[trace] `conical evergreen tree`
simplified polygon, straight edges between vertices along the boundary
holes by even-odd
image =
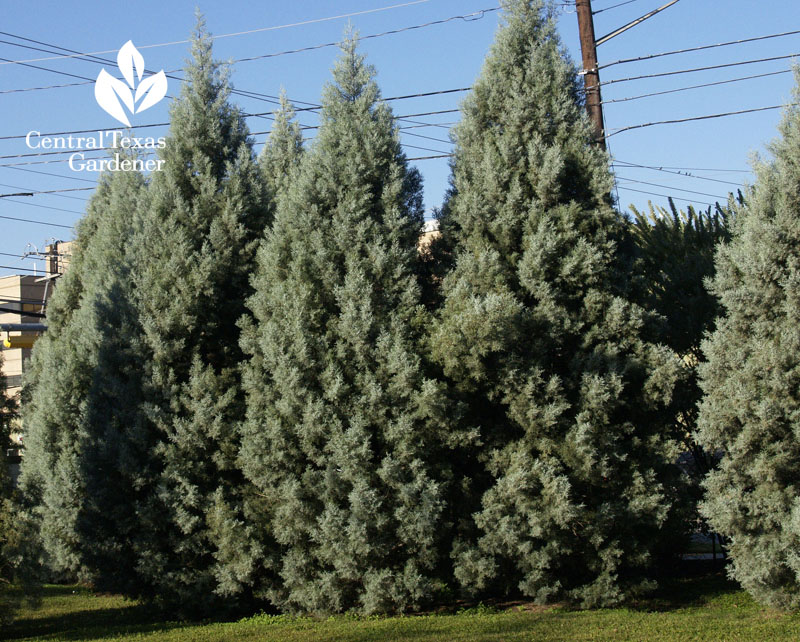
[[[268,210],[246,123],[240,110],[229,103],[230,88],[227,71],[212,59],[212,40],[199,18],[180,96],[171,107],[170,128],[162,154],[164,169],[153,178],[151,203],[142,232],[135,241],[137,306],[145,337],[145,410],[160,438],[154,450],[160,469],[159,490],[141,516],[153,525],[152,541],[138,564],[158,600],[201,611],[222,594],[242,593],[246,589],[232,582],[223,560],[218,558],[217,542],[225,540],[237,527],[241,506],[239,494],[242,478],[234,463],[237,451],[235,425],[244,412],[237,367],[242,358],[236,322],[244,311],[257,243],[267,223]]]
[[[237,516],[230,507],[218,503],[212,516],[214,526],[218,534],[216,544],[218,548],[216,555],[219,564],[220,592],[235,593],[246,587],[248,591],[262,593],[272,582],[269,571],[276,563],[274,559],[267,561],[278,552],[269,533],[269,524],[264,517],[270,512],[265,509],[263,496],[253,484],[243,480],[240,490],[240,511]],[[294,109],[282,90],[280,98],[280,108],[276,112],[272,129],[258,160],[271,218],[278,201],[284,197],[298,167],[303,151],[303,143],[299,125],[294,118]],[[252,316],[249,311],[238,321],[242,332],[242,343],[246,345],[256,337]],[[264,381],[257,379],[245,380],[245,392],[249,394],[260,394]],[[261,244],[265,242],[266,237],[262,237]],[[245,365],[245,376],[248,369]]]
[[[420,176],[407,166],[390,109],[381,101],[373,70],[356,51],[356,41],[348,38],[333,73],[335,81],[324,90],[321,128],[285,198],[280,199],[274,225],[259,253],[256,292],[249,303],[256,322],[245,348],[252,356],[244,377],[248,396],[248,418],[243,427],[241,466],[262,496],[263,519],[279,550],[269,561],[273,582],[266,588],[273,602],[286,609],[316,612],[355,610],[367,612],[409,609],[424,600],[432,590],[442,515],[442,481],[432,462],[439,449],[440,400],[435,383],[425,378],[417,350],[425,317],[416,276],[417,240],[423,222]]]
[[[613,604],[651,585],[644,576],[672,510],[678,475],[675,444],[668,431],[673,417],[669,404],[680,366],[670,351],[646,340],[651,320],[645,312],[628,301],[629,263],[623,218],[612,207],[607,156],[595,146],[583,109],[576,71],[563,52],[556,30],[554,5],[537,0],[505,0],[503,24],[481,73],[463,107],[463,121],[455,130],[452,192],[442,226],[454,249],[455,267],[444,281],[444,306],[432,336],[433,353],[460,397],[469,407],[468,420],[480,430],[483,446],[472,458],[462,457],[465,516],[454,552],[456,577],[470,590],[519,591],[539,602],[567,599],[589,606]]]
[[[295,111],[284,90],[282,90],[279,97],[280,107],[275,113],[275,120],[271,129],[269,138],[258,158],[258,163],[268,191],[273,197],[273,204],[277,199],[279,194],[286,192],[293,174],[298,168],[303,152],[303,139],[300,125],[295,119]]]
[[[798,70],[794,106],[788,108],[780,127],[781,137],[769,147],[774,160],[757,165],[757,180],[736,223],[732,242],[718,249],[711,291],[718,296],[726,315],[718,321],[716,330],[702,346],[708,360],[701,368],[701,383],[705,396],[700,408],[698,441],[710,452],[722,452],[720,467],[709,474],[706,483],[706,499],[701,509],[714,528],[729,538],[729,553],[732,560],[731,575],[759,601],[775,607],[800,608],[800,487],[800,391],[798,387],[800,363],[800,112],[800,74]]]
[[[147,444],[142,442],[137,397],[141,386],[137,342],[140,335],[131,304],[130,265],[127,250],[134,229],[136,212],[145,197],[143,175],[132,170],[104,174],[79,226],[69,270],[60,280],[47,308],[47,333],[37,341],[26,387],[24,418],[26,451],[22,467],[21,488],[39,523],[42,542],[54,570],[91,581],[104,590],[126,590],[134,579],[136,536],[135,501],[145,484]]]

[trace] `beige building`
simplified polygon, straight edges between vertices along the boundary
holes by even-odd
[[[0,327],[10,324],[41,324],[43,319],[37,315],[43,314],[46,290],[49,283],[45,274],[41,277],[30,275],[13,275],[0,278]],[[16,331],[2,331],[2,342],[3,370],[6,381],[6,394],[12,396],[17,394],[21,386],[22,377],[33,343],[38,333]],[[32,315],[25,315],[26,311]]]
[[[422,253],[427,252],[430,245],[433,241],[441,236],[441,233],[439,229],[439,220],[433,219],[425,222],[423,229],[418,241],[418,250]]]
[[[45,253],[35,253],[36,257],[45,259],[45,272],[40,275],[15,275],[0,277],[0,349],[2,353],[2,370],[5,377],[5,388],[0,393],[18,399],[24,376],[28,367],[32,348],[35,341],[42,332],[35,327],[44,323],[45,319],[40,316],[45,313],[46,305],[57,279],[65,270],[69,262],[71,243],[56,242],[46,247]],[[8,453],[13,477],[16,477],[20,454],[17,447]],[[21,438],[18,432],[14,432],[11,437],[16,446],[22,447]],[[32,330],[17,327],[21,325],[32,325]],[[17,326],[11,330],[8,326]]]

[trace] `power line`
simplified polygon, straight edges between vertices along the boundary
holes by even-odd
[[[761,78],[776,75],[791,73],[791,69],[786,69],[777,71],[726,80],[707,83],[674,89],[661,91],[629,97],[602,101],[602,104],[606,104],[624,102],[646,98],[702,88]]]
[[[703,67],[650,74],[600,82],[601,87],[607,85],[623,82],[661,77],[719,69],[737,66],[794,58],[800,56],[800,54],[796,53],[787,55],[722,64]],[[587,91],[595,87],[586,87]]]
[[[458,113],[461,109],[449,109],[429,112],[410,114],[406,115],[392,116],[396,120],[405,120],[418,117],[452,113]],[[39,133],[43,137],[84,134],[97,132],[98,128],[97,127],[90,129],[76,130],[53,132]],[[137,129],[149,128],[165,126],[169,126],[170,122],[158,123],[136,125]],[[20,134],[22,135],[0,136],[0,140],[18,140],[27,138],[28,134]],[[246,118],[273,114],[275,112],[261,112],[257,113],[241,113],[241,116]],[[301,126],[302,130],[311,129],[316,129],[320,126]],[[42,152],[38,155],[43,155],[53,153],[66,153],[64,152]],[[429,125],[429,123],[421,123],[419,124]],[[91,150],[94,151],[102,151],[100,150]]]
[[[34,268],[27,268],[23,267],[13,266],[0,265],[0,269],[7,269],[15,271],[19,271],[32,272],[38,274],[43,271],[43,268],[36,269]]]
[[[429,2],[431,0],[414,0],[409,2],[332,16],[276,26],[260,28],[244,31],[211,36],[212,40],[277,30],[313,24],[345,18],[385,11]],[[69,58],[76,58],[94,56],[100,54],[117,53],[117,49],[108,50],[51,57],[17,61],[8,61],[4,64],[17,64]],[[190,43],[188,39],[139,46],[138,49],[144,49]]]
[[[407,148],[420,150],[424,151],[428,151],[436,153],[444,154],[448,154],[448,152],[441,150],[434,149],[423,147],[415,146],[413,145],[403,144],[403,147]]]
[[[717,203],[711,203],[703,201],[699,201],[691,199],[676,197],[670,195],[657,193],[621,186],[620,189],[638,193],[661,197],[670,199],[683,201],[691,203],[697,203],[709,206],[713,206]]]
[[[359,41],[382,37],[447,23],[453,21],[460,19],[466,22],[473,22],[481,19],[488,13],[499,11],[501,7],[491,7],[493,8],[482,9],[469,14],[460,15],[416,25],[391,30],[375,34],[370,34],[358,37]],[[341,41],[334,41],[290,50],[242,58],[231,61],[233,64],[277,57],[337,46],[341,45]]]
[[[735,169],[706,168],[686,167],[664,166],[655,166],[639,165],[625,161],[616,160],[615,162],[621,162],[639,167],[651,169],[672,169],[676,170],[699,171],[731,172],[740,173],[750,173],[749,170]]]
[[[669,0],[667,3],[630,22],[618,28],[612,32],[596,40],[594,44],[599,46],[619,35],[649,19],[677,3],[680,0]]]
[[[626,163],[623,161],[615,161],[612,165],[612,167],[620,167],[624,169],[647,169],[651,171],[656,171],[684,177],[730,185],[738,187],[742,187],[741,183],[695,175],[688,172],[674,171],[664,169],[655,167],[650,167]]]
[[[655,58],[716,48],[740,44],[793,35],[800,34],[800,30],[785,32],[719,43],[653,54],[632,58],[618,60],[598,67],[601,69],[620,64],[624,64],[654,59]]]
[[[404,131],[399,132],[404,135],[412,136],[434,141],[443,143],[448,144],[453,144],[452,141],[434,137],[418,134],[412,132]]]
[[[413,129],[432,127],[440,127],[449,128],[458,123],[452,120],[452,122],[440,123],[430,123],[415,125],[404,126],[398,128],[402,131]]]
[[[446,23],[460,19],[468,22],[472,22],[483,18],[488,13],[500,10],[500,7],[491,7],[468,14],[454,16],[444,19],[411,26],[380,33],[360,36],[360,40],[370,39]],[[113,65],[113,61],[56,45],[6,32],[0,32],[2,34],[69,52],[75,56],[84,56],[88,62]],[[234,60],[232,64],[245,61],[273,57],[332,46],[341,45],[340,41],[288,51]],[[277,103],[279,97],[257,92],[232,88],[231,93],[272,103]],[[56,70],[43,67],[34,67],[38,69],[64,75],[82,78],[87,82],[81,83],[71,83],[63,85],[52,85],[44,88],[51,88],[73,86],[84,84],[91,84],[94,80],[81,76],[77,76]],[[175,80],[182,81],[181,77],[170,75],[181,70],[172,70],[167,73],[167,77]],[[5,41],[0,41],[16,46],[47,51],[42,49]],[[420,95],[435,95],[439,93],[450,93],[457,90],[446,90],[442,92],[432,92]],[[383,100],[392,100],[417,97],[413,95],[405,97],[389,98]],[[321,108],[314,103],[304,103],[312,105],[311,111]],[[43,88],[29,88],[32,92]],[[305,101],[293,101],[298,104]],[[19,92],[24,90],[9,90]]]
[[[634,183],[672,190],[675,190],[687,193],[710,197],[725,200],[728,197],[723,197],[718,195],[700,192],[699,191],[691,190],[660,184],[637,180],[624,177],[618,177],[618,179]]]
[[[743,114],[784,108],[788,106],[796,106],[800,103],[790,103],[792,104],[741,110],[723,113],[694,117],[679,119],[660,121],[629,126],[618,129],[608,134],[607,137],[613,136],[620,133],[631,130],[659,125],[685,123],[685,122],[705,120]]]
[[[73,229],[72,226],[65,225],[61,224],[35,220],[26,219],[14,217],[4,216],[0,215],[0,219],[3,219],[16,221],[36,224],[49,226],[54,227],[58,227],[68,229]]]
[[[57,85],[52,85],[37,87],[21,88],[0,90],[0,94],[18,93],[32,91],[48,90],[51,89],[72,87],[79,86],[84,86],[95,81],[82,81],[84,82],[68,83]]]
[[[27,63],[21,62],[15,63],[25,67],[26,67],[49,72],[93,82],[96,80],[89,78],[66,72],[54,70],[47,68]],[[0,65],[5,64],[16,62],[6,58],[0,57]]]
[[[19,186],[0,183],[0,186],[15,189],[25,190],[27,195],[50,194],[64,198],[83,201],[88,200],[82,198],[60,193],[62,192],[83,191],[96,189],[94,187],[80,188],[70,188],[55,190],[36,190]]]
[[[592,15],[596,15],[604,12],[610,10],[638,1],[639,0],[626,0],[626,1],[601,9],[592,12]]]
[[[16,258],[22,260],[47,260],[44,258],[32,258],[30,259],[22,257],[21,255],[2,252],[0,252],[0,255],[5,256]],[[4,299],[0,298],[0,302]]]
[[[15,170],[60,178],[65,179],[74,180],[96,184],[96,180],[85,179],[73,176],[57,174],[49,172],[44,172],[42,171],[19,167],[9,167],[8,165],[4,165],[4,167],[8,167]]]
[[[7,198],[2,202],[12,202],[18,204],[45,209],[69,213],[80,215],[84,214],[81,212],[60,208],[21,201],[11,198]]]
[[[407,158],[406,161],[413,161],[426,160],[446,158],[450,158],[454,156],[454,154],[442,154],[440,155],[427,156],[421,157]]]

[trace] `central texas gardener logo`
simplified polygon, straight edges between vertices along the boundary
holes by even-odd
[[[125,109],[132,114],[137,114],[151,107],[163,99],[167,91],[167,79],[163,70],[142,79],[145,69],[144,58],[129,39],[118,52],[117,64],[127,84],[111,75],[103,68],[100,72],[95,84],[95,97],[99,105],[109,114],[124,125],[132,127]]]

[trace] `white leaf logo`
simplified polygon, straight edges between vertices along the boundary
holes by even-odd
[[[135,68],[137,78],[140,82],[144,69],[144,59],[140,52],[136,49],[131,40],[129,40],[123,46],[118,53],[117,60],[118,66],[128,84],[133,89],[135,85],[134,78],[134,70]]]
[[[99,105],[110,115],[130,128],[131,124],[124,107],[132,114],[141,112],[153,106],[166,96],[167,88],[167,79],[163,70],[142,80],[145,69],[144,58],[129,39],[121,48],[117,57],[117,64],[127,84],[109,74],[105,69],[101,69],[95,84],[95,97]]]
[[[136,113],[143,111],[160,101],[166,95],[167,89],[167,79],[163,70],[157,74],[151,75],[140,83],[136,90],[135,103],[144,98],[136,109]]]

